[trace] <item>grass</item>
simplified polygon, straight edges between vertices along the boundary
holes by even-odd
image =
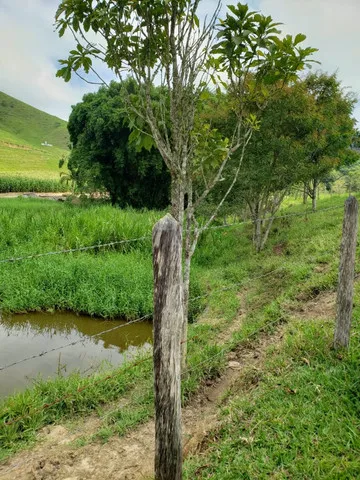
[[[10,180],[14,180],[7,191],[16,191],[15,177],[30,180],[59,180],[60,172],[58,165],[60,158],[67,153],[69,141],[66,122],[56,117],[47,114],[0,92],[0,177],[7,177],[7,185]],[[54,147],[45,147],[40,144],[46,141]]]
[[[58,148],[63,149],[67,149],[68,141],[68,135],[66,122],[54,116],[48,114],[1,92],[0,93],[0,129],[13,135],[34,146],[40,146],[42,142],[46,141]]]
[[[350,478],[357,465],[353,455],[359,440],[357,429],[359,405],[354,384],[357,380],[355,366],[359,359],[355,350],[339,359],[329,349],[332,323],[289,323],[283,350],[269,352],[269,360],[261,373],[259,386],[237,398],[233,396],[223,412],[222,428],[214,433],[214,442],[204,454],[189,461],[186,466],[187,478]],[[212,320],[211,324],[195,323],[189,329],[189,373],[183,380],[183,403],[187,402],[203,380],[216,377],[223,368],[227,351],[252,342],[261,330],[273,331],[275,322],[289,322],[288,305],[311,298],[336,286],[338,256],[343,212],[342,208],[305,217],[292,217],[276,220],[267,249],[257,256],[251,248],[251,225],[212,230],[202,237],[194,259],[192,296],[208,292],[206,316]],[[0,423],[1,456],[5,457],[35,441],[37,430],[47,424],[85,415],[94,410],[99,411],[103,424],[93,437],[79,439],[79,444],[107,439],[115,433],[121,435],[153,415],[151,367],[145,362],[135,367],[134,377],[119,368],[116,382],[106,380],[107,371],[81,380],[77,375],[40,382],[22,394],[10,397],[0,406],[0,418],[4,422],[25,414],[24,418],[11,427]],[[34,307],[45,294],[49,299],[76,299],[79,303],[87,297],[85,308],[98,307],[111,314],[113,306],[120,305],[112,296],[124,293],[121,309],[125,308],[126,292],[135,294],[127,304],[129,316],[151,307],[151,253],[149,239],[138,244],[123,246],[116,252],[77,254],[3,265],[0,275],[3,288],[13,281],[6,294],[9,309],[13,297],[25,307],[32,298]],[[64,204],[40,204],[38,200],[22,199],[0,203],[4,227],[0,234],[1,257],[39,251],[134,237],[149,233],[152,224],[162,213],[121,211],[105,206],[80,207]],[[240,329],[222,346],[217,345],[220,331],[226,332],[245,298],[247,314]],[[345,196],[334,196],[320,200],[319,209],[341,205]],[[70,397],[42,412],[34,412],[38,405],[49,404],[66,393]],[[107,410],[107,403],[125,395],[126,407]],[[311,449],[313,423],[319,427],[317,450]],[[282,213],[302,211],[304,207],[288,202]],[[344,395],[337,410],[330,401],[337,396]],[[343,470],[331,470],[342,454]],[[320,476],[312,477],[309,472],[313,462],[316,466]],[[317,403],[317,384],[323,393],[320,407]],[[310,414],[306,412],[300,428],[296,424],[308,405]],[[260,442],[245,443],[250,433]],[[334,375],[334,385],[330,388],[327,383]],[[352,394],[354,408],[347,402]],[[63,308],[65,304],[55,303],[55,308]],[[89,386],[78,393],[79,385]],[[328,431],[329,441],[322,440]],[[302,470],[310,477],[300,476]],[[337,437],[333,449],[330,443]]]
[[[249,381],[248,390],[234,395],[223,409],[221,427],[213,434],[207,449],[187,462],[185,478],[219,479],[223,480],[276,478],[281,479],[356,479],[360,468],[360,434],[359,362],[360,358],[358,344],[360,331],[358,321],[354,328],[350,352],[336,353],[329,348],[333,334],[334,323],[330,320],[322,322],[318,320],[296,321],[288,325],[284,334],[285,341],[279,348],[272,347],[268,352],[264,367],[257,375],[261,382],[254,388]]]
[[[17,176],[10,177],[4,176],[0,178],[0,193],[19,192],[65,192],[69,190],[69,188],[66,184],[62,183],[58,180],[54,179],[34,178]]]

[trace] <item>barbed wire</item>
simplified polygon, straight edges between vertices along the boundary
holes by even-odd
[[[62,345],[33,355],[14,362],[10,364],[4,365],[0,367],[0,371],[2,371],[27,361],[42,357],[50,353],[61,350],[68,347],[74,346],[78,344],[84,343],[90,339],[95,338],[101,335],[115,331],[133,324],[141,322],[147,319],[151,318],[152,314],[148,314],[137,319],[111,328],[89,336],[85,338]]]
[[[316,210],[317,211],[308,210],[304,212],[286,214],[284,215],[277,215],[258,219],[254,220],[251,219],[233,223],[213,226],[207,228],[205,231],[215,229],[227,228],[235,226],[239,226],[249,224],[253,224],[255,220],[255,222],[265,222],[265,221],[281,219],[286,218],[298,216],[306,216],[333,210],[341,209],[345,208],[343,203],[342,205],[320,209]]]
[[[115,372],[95,381],[81,387],[78,387],[75,392],[72,392],[62,397],[60,397],[49,403],[44,404],[40,407],[9,421],[3,423],[3,425],[8,426],[12,425],[32,415],[34,415],[52,407],[63,401],[74,397],[78,394],[89,388],[97,385],[102,382],[112,379],[120,373],[116,370]],[[180,376],[183,376],[191,371],[195,370],[201,366],[212,361],[212,360],[229,351],[229,348],[224,347],[220,351],[204,360],[186,369]],[[280,317],[272,322],[268,322],[255,330],[248,335],[238,343],[244,342],[256,334],[281,321],[284,317]],[[129,364],[127,368],[121,368],[121,374],[143,363],[152,359],[152,354]],[[187,343],[194,339],[191,338],[181,343]],[[237,345],[233,345],[231,347],[233,348]],[[86,377],[90,379],[90,376]]]
[[[140,237],[132,239],[128,239],[124,240],[111,242],[103,244],[99,244],[88,246],[81,247],[77,248],[67,249],[35,254],[9,258],[0,260],[0,264],[3,263],[11,263],[26,260],[43,257],[55,255],[66,254],[71,253],[82,252],[99,248],[103,248],[141,241],[152,237],[148,235],[146,236]]]
[[[104,248],[150,239],[151,235],[150,234],[141,237],[117,241],[101,244],[68,249],[59,250],[16,257],[12,257],[0,260],[0,264],[5,263],[11,263],[54,255],[66,254],[94,250],[100,248]],[[342,205],[321,209],[314,211],[309,211],[297,213],[293,213],[277,216],[257,219],[256,221],[261,222],[298,216],[303,216],[312,215],[328,211],[344,208],[343,203]],[[255,221],[251,220],[246,220],[229,224],[217,225],[209,227],[203,231],[226,228],[248,224],[251,224]]]
[[[270,276],[279,272],[286,269],[282,266],[278,268],[267,273],[254,277],[247,278],[247,279],[241,282],[234,283],[228,286],[215,289],[210,292],[206,294],[194,297],[189,299],[189,303],[190,302],[201,299],[206,298],[214,294],[230,290],[236,287],[242,286],[257,280],[260,279]]]
[[[82,339],[71,342],[33,355],[0,367],[0,372],[17,365],[46,355],[53,352],[62,350],[62,349],[84,343],[90,339],[127,327],[127,326],[141,322],[152,317],[152,314],[149,314],[123,324],[102,331]],[[270,272],[254,277],[249,278],[243,281],[232,284],[228,286],[213,290],[206,294],[190,298],[189,303],[200,299],[207,298],[212,295],[223,291],[227,291],[239,286],[245,285],[253,281],[270,276],[286,268],[282,266]]]

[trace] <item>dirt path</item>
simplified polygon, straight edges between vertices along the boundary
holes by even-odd
[[[9,199],[21,197],[30,198],[39,198],[43,199],[54,200],[65,201],[66,197],[70,195],[72,193],[68,192],[43,192],[39,193],[29,192],[10,192],[6,193],[0,193],[0,198],[9,198]]]
[[[93,443],[76,449],[71,443],[79,434],[69,435],[67,428],[56,426],[49,429],[44,441],[33,450],[19,453],[6,464],[0,467],[0,479],[11,480],[15,478],[21,480],[99,480],[130,480],[151,478],[153,470],[154,448],[154,422],[150,421],[136,429],[124,437],[114,437],[106,444]],[[239,377],[245,368],[258,368],[263,360],[266,351],[269,346],[279,341],[280,336],[278,332],[270,337],[262,336],[257,343],[252,346],[230,354],[228,360],[228,365],[223,375],[215,382],[204,385],[188,406],[183,409],[183,417],[184,455],[195,453],[209,432],[218,426],[218,408],[224,396]],[[81,432],[82,436],[85,429],[88,434],[91,429],[88,424]],[[93,418],[93,427],[99,426]]]

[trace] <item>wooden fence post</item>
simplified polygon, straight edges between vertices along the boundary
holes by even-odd
[[[337,310],[335,331],[334,340],[334,348],[347,347],[349,346],[351,322],[353,303],[355,264],[355,257],[357,241],[358,215],[358,202],[355,197],[349,197],[345,203],[345,211],[343,223],[343,231],[341,247],[341,253],[339,271],[337,297]]]
[[[181,256],[182,232],[180,224],[170,215],[166,215],[153,227],[153,259],[154,281],[154,362],[155,416],[155,480],[180,480],[182,476],[181,402],[181,330],[183,318],[182,260]]]

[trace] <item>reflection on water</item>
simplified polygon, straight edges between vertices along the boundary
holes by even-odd
[[[34,314],[18,315],[0,319],[0,367],[37,354],[74,342],[82,341],[79,343],[11,367],[0,372],[0,398],[24,389],[40,374],[44,379],[59,374],[66,375],[75,369],[87,374],[105,361],[117,366],[124,361],[124,357],[131,355],[138,351],[139,347],[149,348],[152,340],[152,325],[148,322],[142,322],[131,324],[108,333],[91,338],[92,336],[126,322],[118,320],[111,321],[95,319],[87,316],[81,316],[70,313],[59,313],[53,314],[38,313]]]

